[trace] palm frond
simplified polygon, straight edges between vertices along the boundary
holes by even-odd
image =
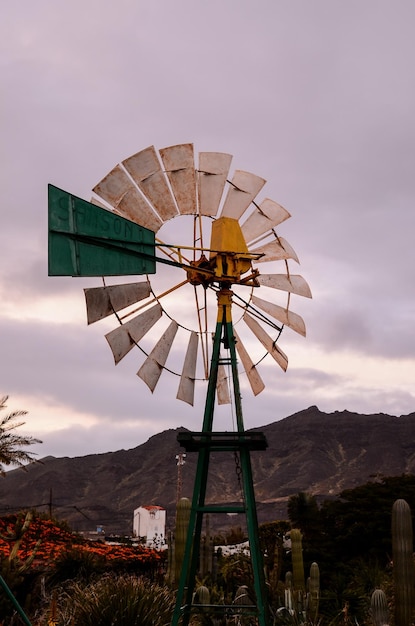
[[[43,443],[38,439],[28,435],[20,435],[13,432],[18,428],[26,424],[24,421],[14,421],[19,417],[26,415],[28,411],[19,410],[15,410],[4,416],[0,421],[0,475],[4,476],[5,472],[3,468],[5,466],[15,465],[24,469],[26,464],[36,461],[33,457],[37,455],[21,449],[37,443]],[[5,408],[8,396],[6,395],[0,398],[0,410]]]

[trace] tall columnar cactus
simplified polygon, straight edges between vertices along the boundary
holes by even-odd
[[[268,575],[271,592],[271,594],[278,594],[278,588],[281,575],[282,566],[283,543],[281,538],[277,536],[275,541],[273,559],[273,565]]]
[[[305,609],[305,581],[302,546],[302,535],[300,530],[295,528],[290,530],[292,564],[293,576],[293,587],[294,609],[298,614],[303,614]]]
[[[19,614],[25,624],[31,625],[22,608],[15,597],[16,591],[23,582],[25,574],[30,567],[40,546],[41,540],[39,539],[31,553],[25,560],[21,560],[19,553],[20,547],[25,535],[29,529],[33,516],[32,512],[28,512],[23,517],[23,513],[17,517],[15,525],[13,529],[8,529],[6,534],[0,534],[1,538],[10,544],[10,551],[7,558],[0,558],[0,613],[2,617],[5,617],[9,610],[9,600]],[[4,597],[3,590],[8,598]]]
[[[312,623],[316,623],[319,609],[320,585],[320,576],[318,564],[315,562],[313,562],[310,567],[309,587],[308,604],[308,608],[309,618]]]
[[[295,590],[304,592],[305,588],[305,582],[303,558],[302,543],[302,535],[300,529],[291,529],[290,533],[291,543],[292,559],[293,581],[293,585]]]
[[[202,540],[200,548],[200,574],[202,578],[205,578],[212,575],[213,571],[213,555],[214,551],[213,540],[210,530],[210,520],[209,515],[206,515],[206,533]]]
[[[8,530],[7,534],[0,534],[0,538],[10,543],[10,550],[8,558],[0,562],[0,571],[6,579],[14,577],[17,579],[28,570],[33,561],[40,546],[41,540],[38,540],[33,549],[31,554],[23,561],[19,558],[19,551],[25,535],[29,529],[33,516],[33,512],[27,512],[23,519],[23,515],[19,515],[13,530]]]
[[[382,589],[375,589],[372,594],[371,599],[370,605],[371,609],[371,615],[374,626],[387,626],[389,623],[389,618],[388,605],[386,595]]]
[[[174,534],[170,529],[167,534],[168,553],[167,562],[167,569],[165,579],[167,584],[170,585],[174,584],[175,568],[175,549]]]
[[[191,501],[187,498],[183,497],[179,499],[176,508],[176,518],[175,541],[175,548],[174,552],[175,562],[175,582],[178,583],[182,567],[184,556],[189,521],[191,508]]]
[[[414,608],[415,582],[415,576],[413,556],[413,541],[412,520],[410,507],[404,499],[399,499],[394,502],[392,509],[392,548],[394,589],[395,597],[395,626],[410,626],[412,622],[412,616]]]
[[[293,606],[293,579],[291,571],[287,571],[285,577],[285,583],[284,602],[284,606],[292,615],[294,611]]]

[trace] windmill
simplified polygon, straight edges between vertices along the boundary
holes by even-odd
[[[172,625],[188,624],[191,612],[203,515],[210,512],[241,513],[246,515],[257,604],[242,608],[257,616],[260,626],[265,626],[267,609],[250,458],[250,451],[266,449],[264,433],[244,431],[238,360],[255,396],[265,388],[258,369],[259,362],[269,354],[285,371],[289,360],[277,343],[285,325],[305,337],[304,320],[290,309],[292,295],[312,297],[307,283],[300,275],[291,273],[289,263],[298,260],[293,248],[275,231],[291,214],[270,198],[256,200],[266,181],[258,176],[239,169],[230,174],[232,155],[216,152],[200,152],[196,165],[193,144],[181,144],[158,150],[151,146],[118,163],[94,188],[90,203],[49,185],[49,275],[102,276],[102,286],[85,289],[88,324],[113,316],[116,325],[105,336],[117,364],[137,346],[145,357],[137,373],[153,393],[164,370],[178,376],[177,398],[193,405],[197,380],[207,380],[207,388],[202,431],[179,433],[178,440],[186,452],[199,452],[185,555]],[[239,461],[244,500],[240,506],[215,505],[205,502],[211,452],[232,452]],[[215,403],[233,405],[236,417],[234,431],[214,431],[213,422]],[[178,372],[168,359],[175,343],[185,348],[181,367]],[[111,283],[111,276],[145,275],[145,280]],[[262,352],[255,360],[245,346],[258,342]],[[152,346],[143,346],[150,335]],[[172,243],[171,237],[179,239],[180,243]]]

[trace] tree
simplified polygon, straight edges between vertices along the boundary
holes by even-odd
[[[292,527],[300,529],[306,542],[311,542],[321,533],[321,521],[319,508],[315,496],[305,492],[299,492],[298,494],[290,496],[287,507],[288,516]]]
[[[391,512],[393,503],[397,499],[405,499],[414,513],[415,509],[415,475],[408,474],[394,477],[384,477],[376,482],[370,482],[352,489],[344,490],[336,499],[324,502],[321,507],[321,512],[324,531],[332,540],[332,546],[330,552],[336,561],[344,563],[364,558],[366,562],[378,563],[382,566],[388,565],[390,561],[392,552],[391,531]]]
[[[16,410],[8,414],[0,420],[0,474],[3,475],[5,474],[4,466],[15,465],[24,468],[25,464],[34,461],[33,453],[27,452],[21,448],[42,442],[34,437],[15,434],[15,429],[25,424],[25,422],[15,422],[16,418],[26,415],[27,411]],[[6,409],[7,395],[0,398],[0,410]]]

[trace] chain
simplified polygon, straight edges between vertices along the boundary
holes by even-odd
[[[242,498],[242,499],[245,504],[244,489],[243,491],[241,476],[242,478],[242,469],[240,463],[240,458],[238,453],[235,449],[234,455],[235,463],[235,469],[238,483]]]

